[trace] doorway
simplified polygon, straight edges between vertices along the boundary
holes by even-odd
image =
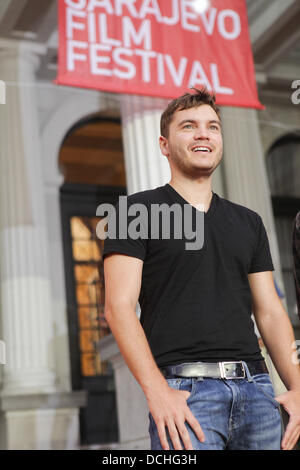
[[[121,126],[119,120],[96,116],[77,124],[68,133],[60,150],[59,161],[60,168],[64,175],[64,183],[60,189],[60,201],[65,272],[71,379],[73,390],[87,390],[87,406],[80,410],[80,431],[81,445],[92,445],[118,442],[118,432],[115,384],[112,367],[101,359],[97,346],[98,340],[111,333],[104,316],[104,284],[102,252],[104,242],[96,237],[96,225],[101,219],[95,215],[98,204],[107,203],[116,204],[119,196],[126,194],[125,168],[123,159]]]

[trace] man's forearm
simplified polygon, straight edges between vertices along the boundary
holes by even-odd
[[[291,323],[282,305],[278,310],[267,315],[256,316],[257,325],[268,352],[280,377],[288,390],[293,389],[300,389],[300,367],[293,358],[295,357],[295,351],[293,346],[295,339]]]
[[[168,385],[162,374],[157,366],[150,349],[146,336],[135,311],[131,308],[127,306],[122,306],[111,309],[106,309],[105,316],[121,352],[127,365],[145,393],[146,397],[154,390]]]

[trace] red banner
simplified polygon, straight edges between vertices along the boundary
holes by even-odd
[[[248,29],[246,0],[59,0],[59,69],[56,83],[120,93],[130,93],[169,98],[177,97],[185,92],[192,86],[199,87],[206,85],[209,90],[216,93],[218,105],[225,105],[258,108],[264,108],[258,101],[254,66]]]

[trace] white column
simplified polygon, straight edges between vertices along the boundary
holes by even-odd
[[[226,196],[230,201],[243,205],[257,212],[262,217],[268,236],[275,272],[275,276],[276,282],[282,292],[284,292],[284,287],[282,277],[278,245],[271,202],[271,197],[264,159],[264,155],[261,141],[257,111],[252,109],[239,108],[235,107],[221,107],[221,114],[224,139],[224,154],[223,161],[225,178]],[[270,359],[265,350],[262,351],[266,356],[274,386],[278,392],[284,391],[283,385],[272,364]]]
[[[284,290],[281,275],[281,270],[278,246],[274,222],[269,185],[266,170],[257,114],[257,110],[233,107],[222,107],[221,112],[224,140],[224,154],[223,161],[226,183],[226,197],[233,202],[243,205],[259,213],[264,222],[270,243],[271,251],[276,274],[276,281],[280,286],[282,292]]]
[[[128,194],[149,189],[153,189],[159,186],[166,184],[170,179],[171,175],[167,158],[161,154],[159,146],[160,126],[160,116],[167,104],[166,100],[133,95],[125,95],[121,97],[121,110],[123,137],[124,152]]]
[[[0,48],[0,77],[6,84],[6,105],[0,105],[0,192],[0,221],[1,225],[0,250],[2,337],[6,344],[6,365],[4,366],[2,395],[47,392],[54,390],[53,331],[48,266],[47,237],[45,215],[45,206],[42,185],[41,155],[39,147],[39,125],[35,92],[35,71],[39,61],[37,53],[39,49],[35,50],[22,43],[6,41]]]

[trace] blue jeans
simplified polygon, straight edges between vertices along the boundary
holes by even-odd
[[[269,375],[265,373],[251,376],[247,367],[247,378],[234,380],[207,378],[187,379],[179,378],[167,379],[170,387],[179,390],[191,391],[187,404],[200,424],[205,436],[205,442],[201,443],[187,423],[186,424],[194,450],[281,450],[282,422],[279,403],[274,399],[274,391]],[[149,430],[152,450],[162,450],[156,426],[151,413],[149,414],[150,423]],[[174,449],[167,433],[170,450]],[[184,449],[183,443],[181,441],[182,449]]]

